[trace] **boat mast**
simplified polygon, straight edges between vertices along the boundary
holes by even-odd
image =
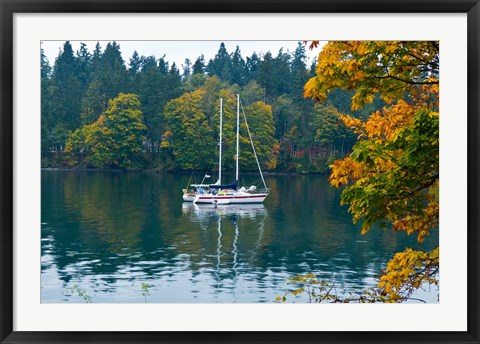
[[[219,185],[221,185],[222,165],[222,134],[223,128],[222,130],[223,124],[223,98],[220,98],[220,119],[219,138],[219,177],[217,183]]]
[[[236,181],[240,180],[239,179],[239,129],[240,125],[239,121],[240,117],[239,115],[240,111],[240,105],[239,94],[237,94],[237,122],[236,141]]]

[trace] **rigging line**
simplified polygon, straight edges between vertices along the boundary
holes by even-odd
[[[189,184],[190,185],[193,175],[194,172],[192,171],[191,175],[187,184],[186,188],[188,188]]]
[[[243,104],[240,100],[240,104],[242,111],[242,112],[246,126],[249,136],[252,148],[254,152],[255,157],[260,174],[262,180],[264,185],[265,189],[267,189],[267,186],[265,182],[264,178],[259,162],[256,152],[253,142],[253,140],[249,128],[244,110],[243,105]]]
[[[201,184],[203,184],[205,180],[206,177],[205,177],[208,173],[209,171],[215,169],[212,167],[208,167],[205,171],[204,176],[201,182]],[[210,166],[214,166],[215,164],[215,160],[213,157],[209,165]],[[211,184],[210,182],[209,184]]]

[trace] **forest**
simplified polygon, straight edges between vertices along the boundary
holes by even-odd
[[[439,228],[439,106],[440,64],[439,43],[434,41],[350,41],[328,42],[320,52],[317,61],[311,67],[305,64],[305,50],[319,45],[315,40],[306,45],[300,41],[292,54],[279,51],[275,57],[270,53],[243,58],[239,48],[229,54],[222,43],[214,58],[207,62],[202,55],[193,63],[185,61],[182,74],[177,66],[162,59],[133,55],[127,66],[121,57],[120,46],[114,42],[106,45],[104,52],[99,45],[92,54],[83,45],[75,54],[67,41],[52,68],[42,53],[42,165],[48,167],[153,168],[163,170],[195,170],[208,168],[216,158],[211,153],[218,139],[219,97],[225,101],[225,155],[233,155],[234,95],[239,93],[248,116],[252,133],[261,163],[267,170],[292,171],[303,173],[328,172],[330,185],[341,188],[341,204],[347,205],[353,221],[360,224],[362,234],[374,228],[403,232],[416,237],[418,245],[394,254],[378,278],[378,286],[353,299],[341,299],[330,293],[331,288],[311,275],[301,276],[292,282],[301,286],[293,294],[306,292],[306,286],[320,287],[317,295],[309,294],[309,299],[318,302],[402,302],[409,299],[414,291],[426,285],[439,285],[439,247],[424,252],[419,246],[427,236]],[[276,301],[285,301],[287,294]],[[242,145],[249,144],[243,136]]]
[[[247,117],[262,168],[268,171],[309,173],[328,172],[328,167],[335,159],[349,154],[357,136],[340,119],[341,113],[364,120],[375,109],[381,108],[383,100],[376,96],[373,102],[360,109],[352,110],[349,105],[354,91],[346,89],[332,90],[323,104],[317,104],[313,99],[304,97],[304,85],[316,74],[316,62],[309,66],[306,62],[306,43],[299,42],[294,52],[279,50],[275,55],[270,52],[243,57],[239,45],[234,52],[227,52],[224,43],[220,43],[217,54],[207,62],[202,54],[195,61],[185,60],[181,67],[160,57],[139,55],[135,50],[128,63],[122,59],[120,43],[111,42],[102,48],[98,42],[93,52],[82,42],[78,51],[73,51],[71,43],[67,41],[52,64],[41,50],[41,137],[42,167],[83,168],[152,169],[163,171],[194,170],[206,170],[214,168],[218,131],[219,99],[224,98],[224,150],[226,158],[224,167],[228,170],[233,166],[233,154],[236,104],[235,95],[240,94],[243,109]],[[245,149],[241,157],[245,169],[254,168],[250,150]],[[243,129],[241,145],[246,148],[249,142]]]

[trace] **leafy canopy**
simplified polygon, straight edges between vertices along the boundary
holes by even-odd
[[[383,41],[379,42],[329,42],[319,54],[315,77],[311,78],[305,86],[305,96],[320,101],[325,101],[328,93],[338,88],[353,91],[351,106],[353,111],[372,102],[378,94],[388,105],[376,111],[365,121],[346,115],[340,116],[344,122],[358,137],[350,155],[334,162],[331,168],[330,182],[335,187],[344,187],[340,202],[347,204],[355,222],[362,222],[362,233],[366,233],[374,224],[415,235],[420,244],[439,224],[439,115],[438,111],[439,83],[439,57],[438,42],[415,42]],[[438,283],[438,248],[428,252],[408,248],[405,252],[397,253],[387,265],[385,273],[380,280],[379,286],[390,300],[403,300],[424,283]]]
[[[136,167],[138,164],[138,154],[142,152],[143,148],[144,135],[146,128],[143,122],[143,115],[140,109],[141,105],[137,95],[131,94],[125,94],[121,93],[118,97],[109,101],[109,105],[106,111],[102,113],[96,122],[82,127],[70,133],[66,145],[65,153],[68,161],[71,165],[75,165],[86,159],[88,163],[98,167],[127,168]]]
[[[385,102],[391,104],[405,96],[414,99],[424,94],[429,88],[431,92],[438,94],[439,74],[439,42],[431,41],[344,41],[341,42],[330,42],[324,47],[319,55],[316,70],[316,76],[310,79],[305,86],[305,96],[321,101],[325,101],[328,93],[337,88],[356,91],[351,101],[352,110],[356,110],[373,101],[377,92]],[[319,43],[313,42],[312,47]]]

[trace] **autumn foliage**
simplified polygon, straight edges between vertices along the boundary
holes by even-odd
[[[337,88],[353,91],[351,110],[356,110],[380,97],[387,105],[371,114],[366,121],[347,115],[340,116],[343,123],[354,132],[357,137],[352,153],[342,159],[335,161],[331,167],[330,183],[336,187],[343,187],[341,202],[348,205],[354,222],[361,222],[362,233],[366,233],[374,225],[416,236],[419,243],[433,230],[437,230],[439,225],[439,112],[439,42],[350,41],[346,42],[329,42],[319,54],[315,77],[309,80],[305,86],[305,96],[324,102],[328,94]],[[408,248],[404,252],[396,253],[387,265],[378,285],[382,295],[392,302],[405,300],[415,290],[425,284],[438,284],[439,262],[439,247],[429,252]]]
[[[95,122],[84,126],[78,129],[73,132],[69,132],[65,150],[66,160],[72,166],[82,164],[111,168],[128,168],[137,167],[137,155],[142,152],[145,135],[146,127],[143,121],[143,114],[140,109],[141,105],[137,95],[131,94],[125,94],[121,93],[118,97],[110,100],[107,110],[102,113]]]

